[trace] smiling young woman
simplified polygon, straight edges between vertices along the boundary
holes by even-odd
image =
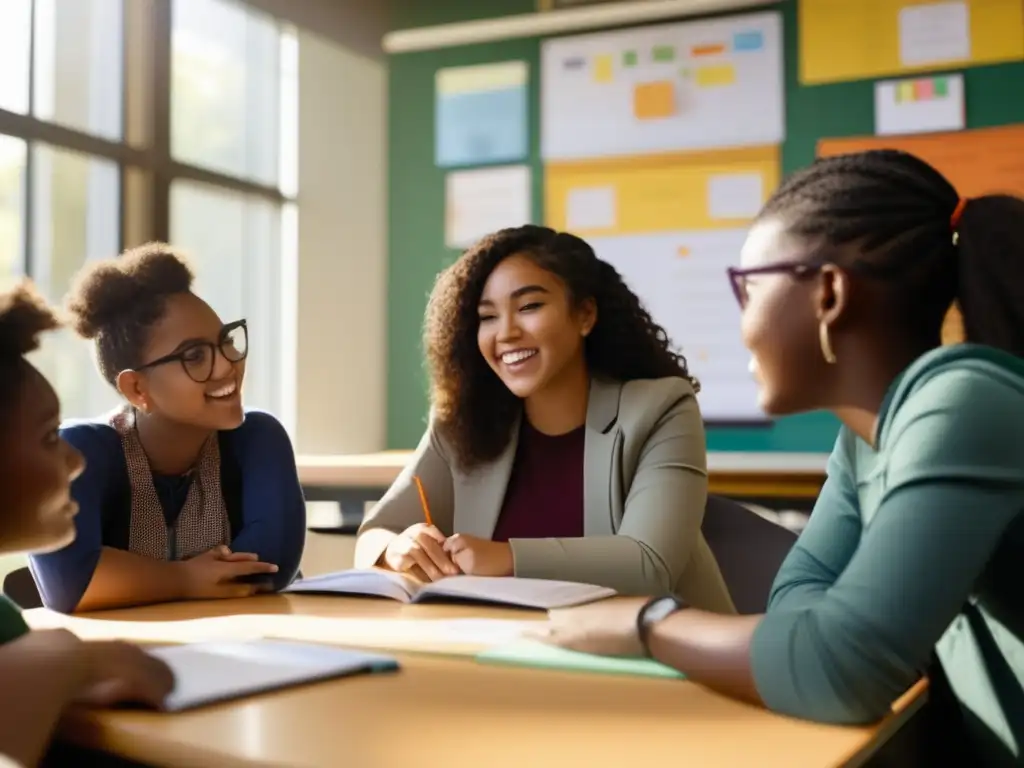
[[[189,598],[239,597],[288,584],[297,571],[304,540],[305,510],[290,440],[281,425],[268,413],[242,410],[241,396],[249,336],[244,319],[224,323],[207,303],[192,292],[193,275],[185,261],[165,244],[150,244],[112,260],[90,264],[81,273],[67,301],[77,332],[94,343],[99,372],[125,399],[124,405],[101,419],[65,424],[60,434],[86,456],[87,470],[74,484],[73,494],[80,507],[75,541],[63,550],[31,558],[31,568],[45,604],[60,611],[89,610]]]
[[[578,237],[535,226],[499,231],[472,248],[439,277],[428,306],[424,336],[434,395],[430,424],[411,463],[361,526],[356,549],[357,566],[378,565],[433,580],[454,573],[558,579],[607,585],[629,595],[674,589],[710,611],[733,612],[734,608],[715,561],[701,533],[707,487],[704,428],[685,360],[671,351],[668,340],[615,270]]]

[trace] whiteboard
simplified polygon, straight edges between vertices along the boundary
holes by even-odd
[[[691,373],[702,383],[698,399],[704,419],[708,421],[766,421],[766,416],[758,404],[758,388],[748,369],[750,354],[743,345],[740,333],[740,311],[727,277],[726,268],[736,262],[747,233],[746,228],[725,230],[621,235],[595,238],[589,241],[599,257],[615,267],[629,286],[641,299],[656,323],[664,327],[675,351],[685,354]]]
[[[781,14],[774,11],[713,20],[653,26],[552,39],[542,43],[541,105],[542,153],[544,160],[568,160],[677,151],[775,144],[784,140],[784,87]]]

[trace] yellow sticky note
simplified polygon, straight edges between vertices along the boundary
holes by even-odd
[[[640,83],[635,86],[633,104],[635,117],[640,120],[668,118],[675,114],[675,94],[674,87],[671,81],[656,81],[654,82]]]
[[[734,84],[736,80],[736,73],[732,64],[722,64],[713,66],[701,67],[696,70],[696,81],[699,87],[719,87]]]
[[[691,255],[691,252],[688,246],[680,246],[677,250],[677,256],[681,258],[685,258]]]
[[[613,79],[614,66],[613,57],[610,55],[600,55],[595,58],[593,64],[593,76],[595,81],[599,83],[610,83]]]
[[[897,85],[897,103],[903,103],[912,102],[915,100],[914,91],[914,84],[910,81],[903,81]]]

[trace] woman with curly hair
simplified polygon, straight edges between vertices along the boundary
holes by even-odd
[[[355,560],[359,567],[380,566],[432,581],[455,573],[568,580],[604,585],[630,595],[675,589],[709,610],[733,612],[731,599],[701,529],[707,488],[705,434],[695,394],[697,387],[682,357],[672,352],[664,330],[656,325],[616,271],[578,237],[537,226],[526,226],[489,235],[439,276],[426,312],[425,344],[432,382],[433,416],[410,464],[360,527]]]
[[[27,283],[0,296],[0,553],[49,550],[67,545],[75,535],[74,517],[78,508],[71,496],[71,482],[83,471],[83,456],[59,436],[60,403],[51,385],[25,357],[38,347],[40,335],[59,327],[53,312]],[[33,766],[41,760],[63,711],[72,704],[109,705],[120,702],[160,704],[173,686],[173,676],[165,664],[132,645],[116,642],[84,642],[66,630],[30,631],[16,605],[0,595],[0,712],[0,766]]]
[[[242,410],[241,393],[249,342],[245,320],[224,323],[207,303],[192,292],[193,275],[187,263],[165,244],[152,244],[83,268],[67,300],[76,332],[93,341],[100,374],[124,397],[124,405],[103,418],[64,425],[62,436],[86,456],[88,467],[72,488],[80,508],[75,542],[58,552],[31,558],[32,571],[45,604],[60,611],[92,610],[163,601],[236,597],[287,585],[297,572],[305,535],[305,507],[290,440],[279,422],[268,413]]]

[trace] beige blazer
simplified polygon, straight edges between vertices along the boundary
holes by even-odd
[[[650,595],[674,591],[693,606],[728,614],[735,610],[717,564],[701,532],[707,492],[705,431],[693,388],[689,382],[677,377],[623,382],[592,380],[586,420],[584,468],[584,538],[511,539],[515,576],[585,582],[612,587],[621,594]],[[356,566],[369,567],[377,563],[390,537],[367,533],[382,529],[397,533],[425,519],[413,477],[419,475],[429,500],[433,522],[444,534],[462,533],[490,540],[499,516],[517,448],[518,428],[504,453],[493,462],[467,474],[454,466],[444,440],[431,423],[409,464],[360,526],[356,547]]]

